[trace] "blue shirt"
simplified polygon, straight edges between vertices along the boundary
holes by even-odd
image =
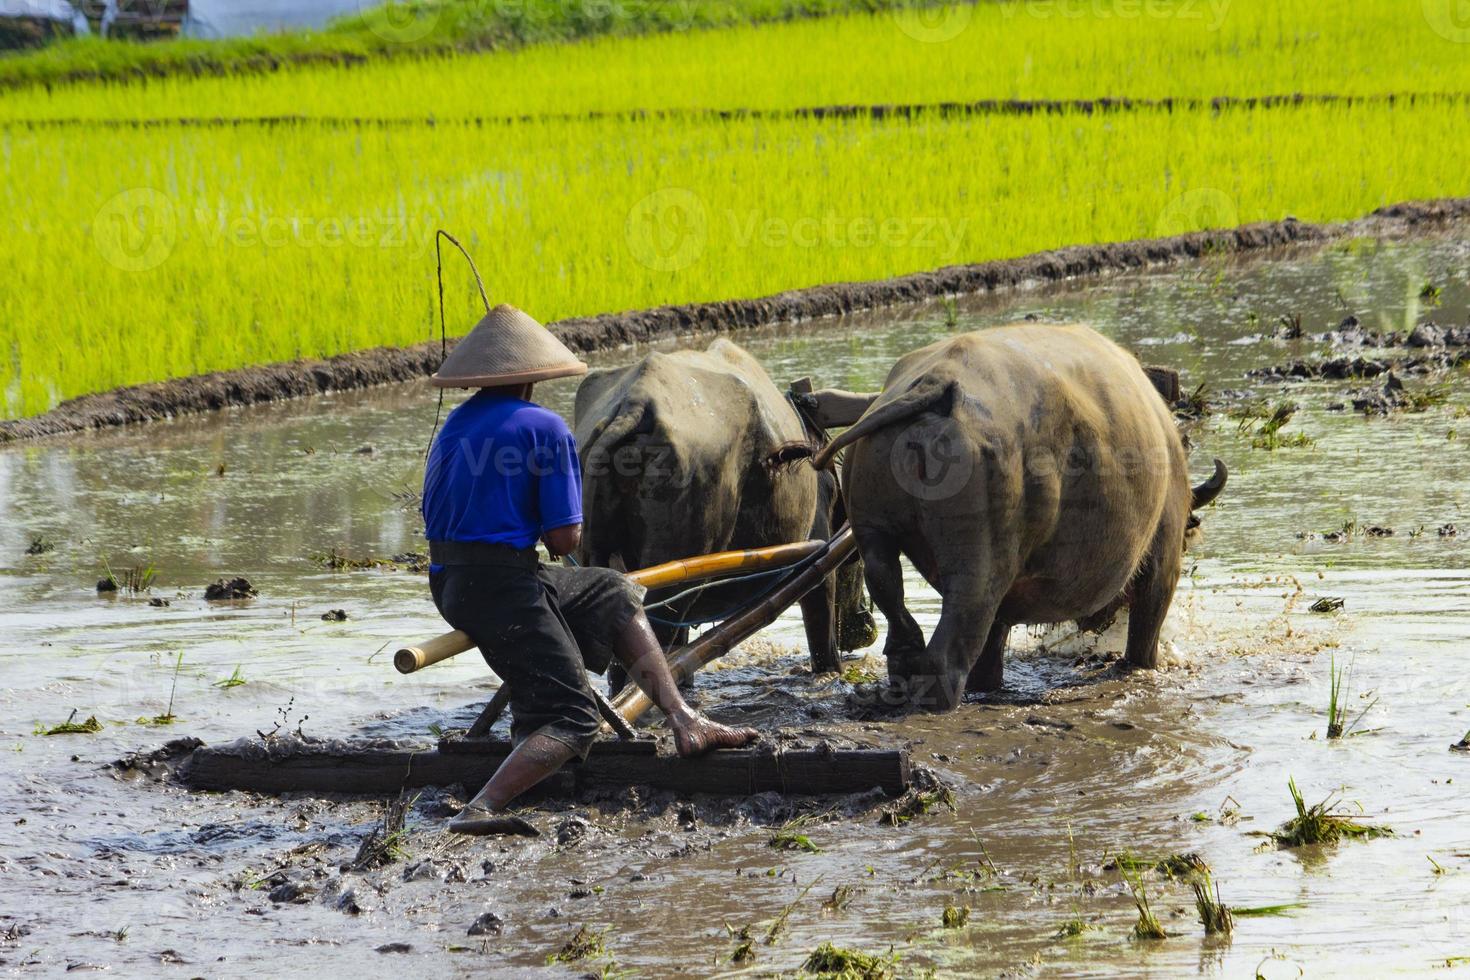
[[[565,421],[554,412],[525,400],[481,391],[450,413],[433,445],[427,462],[422,510],[429,541],[463,541],[496,543],[522,549],[533,547],[546,531],[582,522],[581,477],[575,440]]]

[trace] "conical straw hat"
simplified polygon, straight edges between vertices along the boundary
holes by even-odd
[[[514,307],[502,304],[491,310],[454,348],[431,379],[436,386],[466,388],[517,385],[586,374],[589,368],[545,327],[529,315]]]

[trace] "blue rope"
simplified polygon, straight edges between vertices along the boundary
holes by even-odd
[[[648,615],[650,622],[674,628],[690,628],[725,620],[743,606],[760,600],[771,594],[788,578],[796,575],[822,555],[823,551],[817,551],[793,565],[703,584],[671,598],[644,608],[649,609],[661,607],[708,588],[772,576],[780,576],[753,598],[724,610],[720,614],[696,620],[668,620]]]

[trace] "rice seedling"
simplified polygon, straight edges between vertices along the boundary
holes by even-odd
[[[55,550],[55,545],[43,536],[34,536],[24,553],[28,556],[38,556],[50,553]]]
[[[498,295],[546,320],[664,304],[763,295],[802,285],[866,279],[1083,243],[1153,236],[1182,194],[1214,187],[1231,201],[1230,223],[1277,217],[1285,208],[1310,221],[1355,217],[1387,201],[1444,195],[1447,148],[1470,142],[1470,114],[1404,104],[1147,112],[1113,116],[1068,113],[1029,117],[874,119],[695,119],[659,128],[637,119],[542,120],[482,126],[442,123],[432,129],[285,125],[266,130],[189,128],[153,130],[4,129],[8,179],[0,189],[0,207],[25,217],[0,242],[8,282],[0,301],[0,416],[32,415],[75,395],[164,378],[429,339],[433,331],[432,232],[440,224],[465,229],[477,260],[499,270]],[[467,282],[445,296],[456,322],[473,323],[480,302]],[[1324,162],[1320,148],[1345,132],[1375,132],[1359,151]],[[1177,231],[1221,222],[1191,212]],[[391,93],[373,94],[373,104],[394,104]]]
[[[784,930],[792,912],[812,888],[821,879],[817,879],[804,887],[792,901],[784,906],[782,910],[767,929],[763,941],[768,946],[775,944]]]
[[[1278,831],[1270,833],[1269,837],[1282,847],[1291,848],[1314,845],[1332,845],[1345,838],[1363,840],[1394,836],[1390,827],[1360,823],[1347,814],[1336,810],[1338,801],[1333,795],[1308,808],[1293,778],[1289,782],[1289,788],[1297,815],[1283,824]]]
[[[407,853],[403,846],[407,839],[407,833],[405,825],[407,815],[418,798],[417,794],[413,798],[401,797],[386,803],[380,820],[362,841],[356,854],[349,864],[350,870],[359,871],[381,867],[406,857]]]
[[[300,66],[263,74],[212,75],[195,69],[225,45],[182,45],[155,54],[98,42],[0,60],[0,82],[52,81],[94,58],[113,76],[133,68],[118,61],[174,56],[187,73],[129,84],[36,85],[0,99],[0,112],[13,117],[114,118],[149,116],[363,115],[426,118],[704,107],[785,108],[800,105],[906,104],[993,99],[1203,98],[1318,93],[1462,93],[1470,89],[1470,64],[1414,4],[1341,0],[1236,0],[1228,4],[1154,0],[1143,8],[1128,0],[1065,4],[1025,0],[955,4],[922,19],[890,9],[903,3],[781,0],[690,0],[676,4],[595,4],[591,7],[635,13],[627,18],[549,17],[548,12],[587,10],[584,4],[533,0],[518,4],[450,4],[476,13],[527,9],[526,28],[489,26],[498,42],[586,37],[586,41],[443,57],[374,59],[385,51],[415,49],[385,43],[369,29],[344,27],[343,35],[230,42],[248,53],[243,62],[290,61],[291,47],[323,43],[328,59],[348,53],[367,63]],[[665,30],[685,18],[698,26],[773,19],[783,22],[710,31]],[[440,37],[476,31],[451,15]],[[823,18],[788,17],[794,13],[840,12],[854,7],[876,9]],[[592,37],[601,34],[657,32],[638,37]],[[432,37],[416,43],[420,53],[438,42]]]
[[[45,736],[52,736],[66,734],[93,734],[101,731],[104,726],[93,716],[89,716],[84,722],[76,722],[77,709],[73,709],[67,720],[60,724],[49,728],[39,723],[35,727],[33,734]]]
[[[1232,911],[1220,899],[1218,884],[1213,882],[1209,873],[1205,872],[1193,877],[1190,883],[1195,896],[1197,910],[1207,936],[1229,936],[1233,930],[1233,922]]]
[[[1357,729],[1357,725],[1378,700],[1376,696],[1354,716],[1350,718],[1346,701],[1351,688],[1352,663],[1342,670],[1337,669],[1334,653],[1330,658],[1329,667],[1330,677],[1328,722],[1325,735],[1329,739],[1339,739],[1343,737],[1367,733]]]
[[[177,719],[173,711],[179,674],[182,666],[183,651],[178,651],[172,674],[170,694],[166,710],[161,714],[150,717],[138,719],[138,723],[143,725],[164,726],[173,724]]]
[[[780,850],[799,850],[811,853],[820,853],[820,848],[815,845],[808,836],[791,829],[780,829],[768,840],[768,846]]]
[[[573,963],[606,955],[605,939],[609,930],[594,931],[583,924],[562,946],[559,950],[547,957],[548,965]]]
[[[133,566],[115,571],[105,557],[103,559],[104,577],[97,582],[98,593],[107,593],[124,591],[135,595],[148,591],[156,578],[157,570],[151,562],[138,566]]]
[[[970,906],[962,906],[946,905],[943,911],[941,919],[943,928],[950,929],[960,928],[967,924],[971,913]]]
[[[237,687],[245,685],[247,682],[241,671],[241,665],[237,664],[232,674],[227,677],[213,683],[212,686],[224,690],[228,690]]]
[[[887,980],[895,976],[896,953],[882,957],[847,948],[838,947],[830,942],[824,942],[811,953],[803,963],[801,969],[803,973],[840,980]]]
[[[1148,895],[1137,862],[1126,855],[1121,855],[1117,860],[1117,866],[1132,895],[1139,917],[1133,928],[1134,937],[1141,940],[1161,940],[1169,937],[1151,908]]]
[[[852,885],[840,885],[835,887],[831,897],[822,904],[823,911],[835,913],[846,911],[851,902],[856,890]]]

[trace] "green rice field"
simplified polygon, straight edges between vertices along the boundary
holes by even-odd
[[[1361,94],[1470,92],[1470,43],[1457,43],[1452,25],[1436,31],[1421,0],[1356,3],[1344,0],[1107,0],[1022,0],[849,15],[734,28],[535,46],[495,55],[460,55],[432,60],[386,59],[363,66],[299,68],[265,75],[162,79],[143,83],[32,89],[0,99],[0,118],[102,118],[245,117],[301,114],[340,117],[443,118],[672,108],[779,108],[834,104],[915,103],[993,99],[1200,98],[1308,93]]]
[[[0,154],[8,177],[0,191],[12,225],[0,248],[9,281],[0,308],[0,414],[38,414],[69,397],[123,385],[292,358],[421,341],[435,334],[432,233],[443,226],[468,242],[497,299],[517,303],[544,320],[664,304],[752,296],[819,283],[877,278],[1057,247],[1159,235],[1293,215],[1307,221],[1351,218],[1393,201],[1470,193],[1460,149],[1470,144],[1470,46],[1445,38],[1416,4],[1238,0],[1220,9],[1188,0],[1130,3],[995,3],[524,48],[517,51],[130,84],[80,83],[8,92],[0,102]],[[867,118],[624,116],[617,109],[1040,98],[1252,96],[1282,91],[1283,78],[1302,93],[1373,95],[1420,93],[1420,98],[1300,106],[1135,108],[1121,112]],[[334,117],[333,123],[115,126],[105,121],[176,116],[234,119],[287,114]],[[461,327],[477,307],[466,277],[452,274]],[[350,119],[435,118],[395,127]]]

